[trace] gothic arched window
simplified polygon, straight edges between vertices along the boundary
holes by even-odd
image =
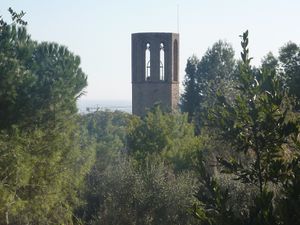
[[[162,81],[166,80],[165,79],[164,69],[165,59],[164,45],[162,42],[160,45],[160,80]]]
[[[173,57],[174,65],[173,63],[174,67],[174,75],[173,79],[174,81],[178,81],[178,43],[176,39],[174,42],[174,44],[173,51],[174,49]]]
[[[150,80],[151,72],[151,62],[150,60],[151,56],[150,47],[150,43],[148,43],[146,44],[145,57],[145,78],[146,82],[148,80]]]

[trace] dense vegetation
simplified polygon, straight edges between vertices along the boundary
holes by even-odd
[[[82,187],[85,174],[88,172],[93,160],[93,147],[84,131],[79,125],[79,118],[76,107],[76,100],[82,92],[83,88],[87,85],[86,76],[79,67],[80,61],[79,57],[75,56],[65,47],[52,43],[38,43],[32,40],[24,27],[15,24],[11,25],[2,25],[0,36],[0,147],[0,224],[57,224],[70,223],[73,219],[73,210],[80,201],[77,192]]]
[[[300,224],[299,216],[299,162],[299,113],[298,108],[299,104],[298,89],[294,87],[299,76],[299,48],[293,43],[286,44],[280,51],[279,61],[271,53],[264,59],[260,68],[251,67],[248,47],[248,31],[242,35],[242,46],[241,61],[234,62],[231,48],[226,44],[219,42],[214,45],[199,62],[193,58],[188,60],[185,90],[183,97],[183,109],[192,108],[193,110],[186,110],[201,130],[195,130],[202,135],[210,135],[210,141],[218,144],[208,145],[214,155],[217,170],[215,174],[210,174],[206,171],[205,160],[200,177],[201,186],[206,192],[199,191],[197,196],[200,202],[200,206],[194,206],[194,213],[203,224]],[[203,84],[207,84],[208,90],[204,89],[205,94],[196,91],[196,97],[203,100],[193,107],[189,106],[195,104],[194,99],[189,97],[190,92],[194,92],[195,86],[200,91]],[[214,67],[217,75],[211,81],[211,63]],[[207,61],[210,66],[202,67]],[[191,65],[198,69],[190,70]],[[229,178],[225,183],[223,178]]]
[[[11,25],[0,20],[0,224],[87,224],[128,225],[207,224],[211,225],[300,224],[300,145],[299,141],[300,65],[300,46],[290,42],[280,49],[278,59],[270,53],[263,59],[260,67],[251,66],[248,45],[248,31],[241,36],[242,51],[240,60],[234,59],[234,51],[228,42],[219,41],[209,48],[200,61],[195,55],[188,59],[181,105],[182,112],[166,113],[158,107],[152,108],[145,117],[141,118],[122,112],[98,111],[82,115],[77,113],[76,100],[82,95],[88,79],[80,67],[80,59],[63,46],[53,43],[37,43],[27,34],[22,17],[24,13],[18,14],[11,10],[13,21]]]

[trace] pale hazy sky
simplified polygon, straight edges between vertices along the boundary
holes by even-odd
[[[240,40],[238,36],[247,29],[249,30],[250,46],[250,54],[254,59],[253,63],[258,64],[263,56],[270,51],[276,54],[279,48],[290,40],[300,44],[300,0],[146,0],[31,0],[0,0],[0,15],[8,16],[7,7],[13,7],[16,11],[23,10],[27,13],[25,19],[28,23],[28,30],[34,40],[56,42],[66,46],[73,52],[81,57],[82,67],[88,77],[89,85],[87,89],[85,99],[115,100],[131,100],[131,33],[140,32],[177,32],[177,5],[179,5],[180,60],[180,75],[183,80],[186,61],[188,57],[194,54],[200,58],[212,44],[220,39],[230,42],[234,48],[238,58],[240,49]]]

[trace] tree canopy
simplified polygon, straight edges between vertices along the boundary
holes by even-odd
[[[209,111],[209,126],[216,129],[220,138],[231,147],[234,152],[241,153],[247,156],[245,160],[238,154],[231,154],[226,158],[222,157],[216,158],[222,167],[221,172],[233,175],[234,179],[258,189],[257,193],[252,199],[253,203],[248,204],[250,205],[248,218],[237,217],[231,209],[224,211],[219,207],[215,208],[218,212],[212,214],[207,211],[195,210],[201,220],[218,225],[220,220],[224,224],[232,224],[235,220],[237,224],[295,224],[300,222],[297,218],[286,216],[287,205],[281,205],[282,201],[286,204],[291,201],[299,209],[293,198],[288,200],[290,193],[286,187],[292,183],[293,189],[298,184],[296,172],[299,167],[299,114],[294,111],[294,102],[286,88],[283,81],[276,68],[277,64],[271,55],[264,62],[261,69],[251,68],[248,45],[248,30],[242,36],[242,50],[241,55],[242,61],[238,69],[237,89],[240,93],[230,102],[223,93],[218,91],[215,105]],[[210,192],[215,195],[214,201],[219,200],[225,204],[228,199],[228,191],[215,191],[220,189],[220,185],[205,178],[207,186],[215,187]],[[205,202],[204,204],[211,204],[205,197],[200,195],[199,199]],[[292,191],[294,197],[299,196],[299,192]],[[200,217],[201,213],[206,216]]]
[[[50,223],[63,224],[72,221],[73,209],[78,203],[77,188],[79,188],[92,160],[93,152],[93,147],[79,126],[76,105],[76,100],[82,93],[83,88],[87,85],[86,76],[81,70],[79,57],[70,52],[67,48],[54,43],[39,43],[31,39],[27,32],[25,27],[17,24],[9,25],[5,24],[0,31],[0,148],[1,153],[0,160],[0,224],[46,224]]]
[[[188,60],[186,68],[185,83],[184,81],[185,90],[182,96],[181,103],[183,112],[188,112],[189,117],[189,121],[194,120],[196,127],[196,133],[199,133],[201,128],[205,123],[207,119],[207,111],[215,102],[217,92],[221,92],[229,96],[234,95],[232,88],[236,66],[236,62],[234,58],[234,51],[229,43],[223,41],[219,41],[206,51],[203,57],[199,60],[194,56]]]

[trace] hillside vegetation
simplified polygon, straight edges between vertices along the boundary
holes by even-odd
[[[87,85],[87,77],[80,67],[80,58],[63,46],[53,43],[33,41],[27,31],[21,14],[11,11],[14,21],[10,24],[0,21],[0,224],[29,225],[67,224],[140,225],[275,225],[300,224],[300,144],[299,140],[300,78],[300,45],[290,42],[280,48],[278,58],[269,52],[259,67],[252,66],[248,45],[248,30],[241,35],[241,59],[235,59],[231,45],[223,41],[216,42],[200,60],[195,56],[188,58],[184,85],[185,89],[181,99],[181,112],[168,113],[155,106],[142,118],[124,112],[98,111],[86,114],[78,114],[76,104]]]

